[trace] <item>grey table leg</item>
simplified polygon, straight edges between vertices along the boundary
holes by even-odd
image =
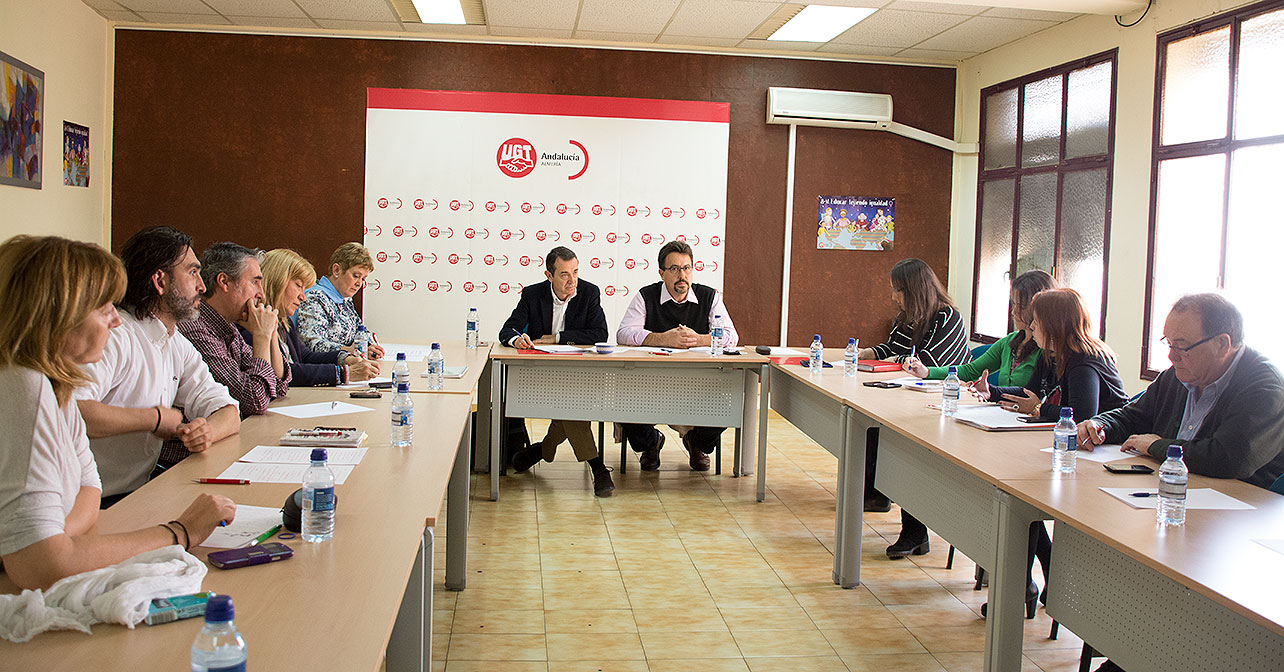
[[[495,365],[492,361],[488,359],[478,380],[476,423],[474,434],[481,439],[485,439],[491,436],[492,421],[491,416],[491,405],[494,392],[491,380],[491,374]],[[490,465],[490,454],[488,444],[483,440],[476,440],[473,446],[473,469],[479,473],[488,472]]]
[[[445,585],[448,590],[460,591],[466,589],[467,549],[467,539],[469,520],[470,479],[471,475],[469,467],[469,449],[473,441],[473,427],[470,421],[464,431],[457,451],[448,487],[446,568]]]
[[[758,437],[757,478],[756,498],[759,503],[765,500],[766,482],[767,442],[767,425],[769,406],[770,374],[768,365],[762,365],[760,372],[758,423],[759,430]]]
[[[865,431],[853,422],[851,410],[844,405],[841,414],[843,430],[838,471],[837,491],[835,555],[833,575],[833,582],[844,588],[852,588],[860,585],[860,567],[863,519],[863,495],[866,462],[865,455],[866,450]]]
[[[385,669],[389,672],[431,672],[432,616],[433,531],[430,526],[424,530],[419,550],[394,625],[386,651]]]
[[[984,669],[988,672],[1001,672],[1021,669],[1022,663],[1023,629],[1029,525],[1038,518],[1037,511],[1005,492],[996,489],[994,497],[997,510],[997,534],[995,567],[991,574],[984,658]]]
[[[490,413],[491,424],[489,452],[490,456],[490,476],[491,488],[490,497],[491,501],[499,501],[499,478],[502,465],[502,458],[500,454],[501,441],[503,394],[502,378],[504,370],[504,363],[492,360],[491,381],[491,391],[492,395]]]

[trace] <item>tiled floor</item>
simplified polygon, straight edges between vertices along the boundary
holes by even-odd
[[[944,569],[948,545],[933,535],[931,554],[907,560],[889,561],[883,551],[899,531],[899,512],[865,515],[861,587],[845,591],[831,583],[836,459],[773,413],[770,422],[768,497],[762,504],[754,501],[755,479],[730,477],[731,451],[724,453],[724,475],[692,473],[679,439],[670,431],[660,473],[642,473],[632,455],[627,475],[614,474],[617,490],[612,498],[594,498],[588,470],[563,446],[555,463],[542,463],[527,474],[502,477],[500,502],[488,502],[488,475],[475,475],[469,539],[468,589],[457,594],[443,590],[444,544],[438,544],[435,602],[434,669],[450,672],[485,671],[605,672],[932,671],[960,672],[981,669],[985,625],[978,612],[986,593],[972,591],[974,564],[959,554],[952,570]],[[1041,608],[1035,621],[1027,621],[1023,670],[1067,671],[1076,669],[1081,641],[1063,628],[1057,641],[1048,640],[1049,618]],[[542,438],[543,423],[531,423],[532,438]],[[618,450],[609,450],[607,464],[617,466]]]

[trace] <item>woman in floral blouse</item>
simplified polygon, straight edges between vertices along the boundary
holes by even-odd
[[[365,279],[374,269],[373,260],[367,248],[356,242],[343,244],[332,253],[329,274],[306,291],[306,295],[295,317],[299,336],[309,349],[316,351],[352,350],[358,328],[362,323],[351,298],[365,285]],[[370,356],[375,359],[383,358],[383,349],[372,341],[370,345]]]

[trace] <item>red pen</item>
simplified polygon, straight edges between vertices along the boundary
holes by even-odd
[[[194,482],[205,484],[220,484],[243,485],[247,485],[251,484],[251,481],[243,479],[206,478],[200,478],[198,479],[193,479]]]

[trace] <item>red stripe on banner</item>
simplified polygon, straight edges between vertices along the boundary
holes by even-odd
[[[729,123],[729,103],[588,96],[485,92],[412,90],[407,89],[367,88],[367,109],[395,109],[595,117]]]

